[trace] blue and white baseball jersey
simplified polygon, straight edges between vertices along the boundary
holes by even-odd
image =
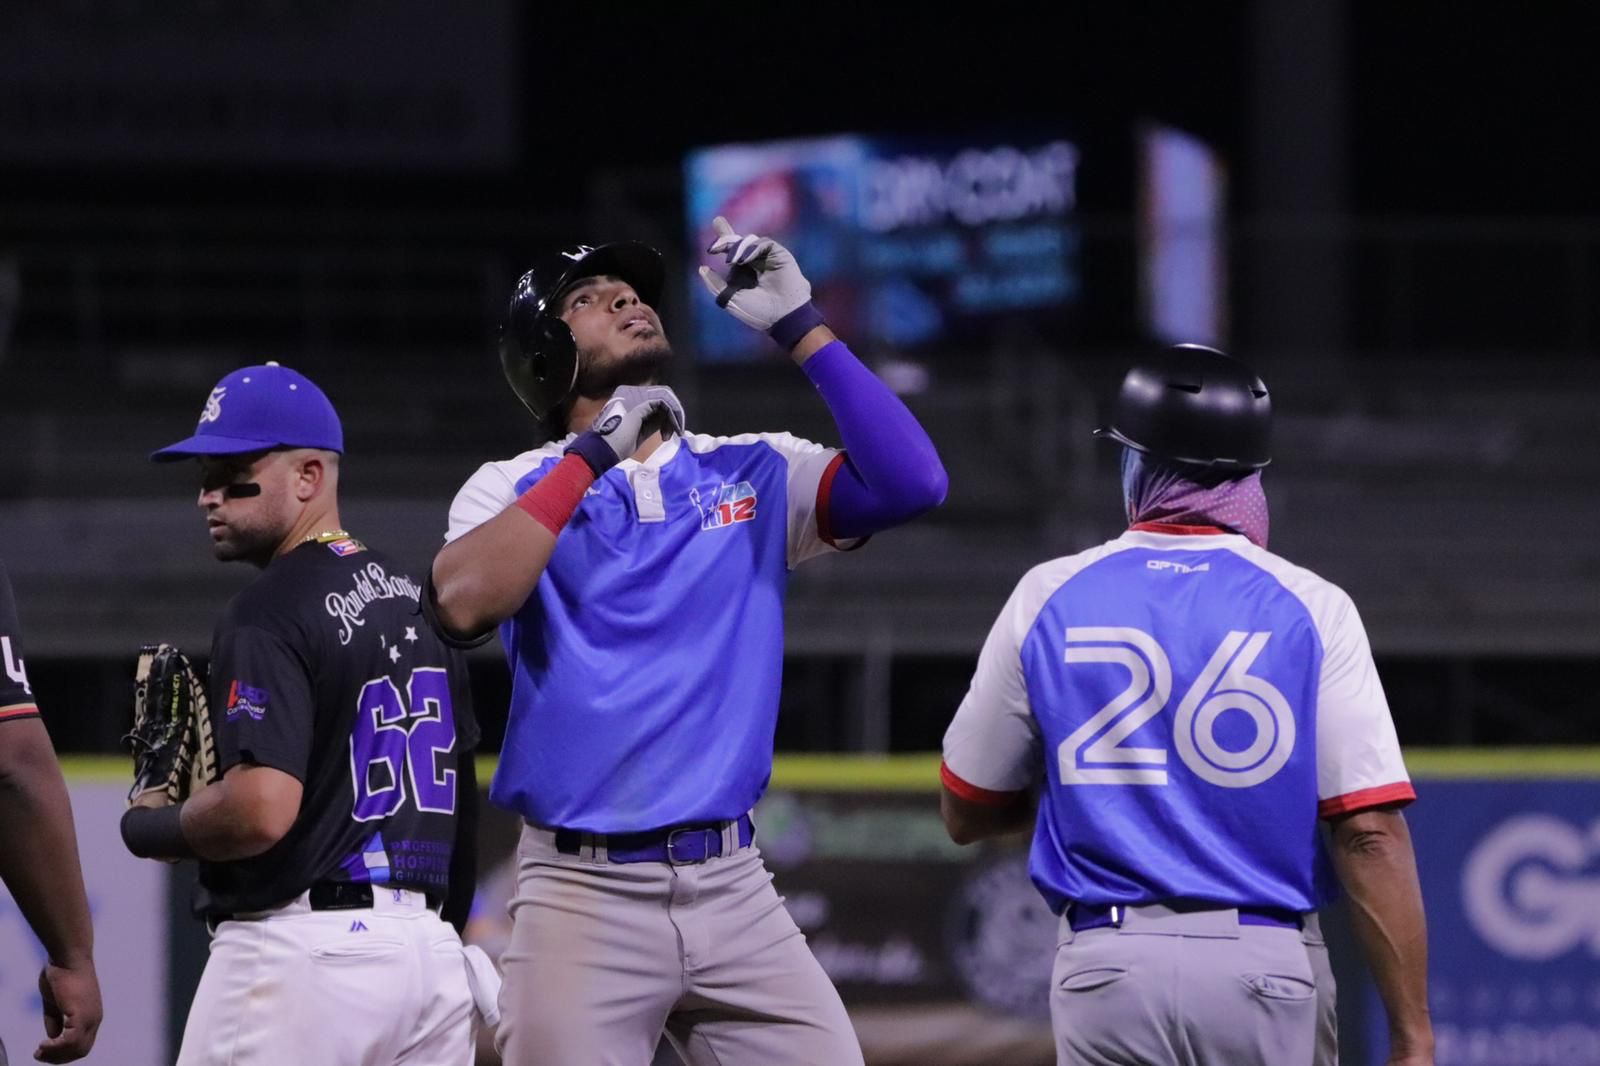
[[[1352,601],[1340,588],[1230,533],[1184,535],[1132,530],[1107,544],[1035,567],[1022,579],[990,632],[971,685],[945,737],[943,779],[952,792],[976,802],[994,802],[1043,782],[1030,866],[1035,884],[1058,913],[1070,901],[1099,905],[1188,900],[1309,912],[1331,898],[1332,886],[1319,840],[1317,818],[1414,797],[1364,631]]]
[[[781,433],[718,438],[694,434],[667,440],[643,463],[625,460],[596,481],[559,537],[551,560],[526,604],[500,628],[513,680],[508,730],[491,788],[491,799],[541,826],[614,833],[736,818],[754,806],[770,776],[783,654],[783,611],[789,569],[835,546],[826,529],[828,490],[843,453]],[[454,499],[447,539],[454,539],[501,513],[563,458],[564,440],[478,469]]]

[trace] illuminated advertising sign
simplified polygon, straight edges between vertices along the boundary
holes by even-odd
[[[1062,313],[1079,297],[1079,237],[1076,221],[1079,149],[1067,140],[1048,137],[1007,141],[910,141],[845,136],[823,139],[707,148],[690,155],[686,167],[689,245],[702,252],[714,240],[710,220],[722,214],[741,232],[775,237],[792,251],[813,287],[814,298],[838,332],[856,341],[911,347],[971,333],[1005,315]],[[769,344],[704,299],[692,299],[695,351],[705,361],[736,361],[770,354]],[[719,259],[702,254],[688,265],[690,284],[700,264],[725,267]]]

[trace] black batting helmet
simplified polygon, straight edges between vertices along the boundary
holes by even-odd
[[[575,282],[591,276],[614,275],[626,281],[646,304],[656,308],[662,292],[665,273],[660,253],[643,243],[619,242],[596,246],[578,245],[547,255],[518,280],[511,297],[507,317],[500,334],[499,353],[504,372],[514,392],[537,419],[546,419],[571,393],[578,377],[578,355],[574,336],[559,315],[558,297]]]
[[[1249,368],[1217,349],[1195,344],[1180,344],[1161,350],[1135,364],[1124,376],[1108,422],[1095,430],[1095,435],[1107,437],[1152,457],[1220,469],[1250,470],[1262,468],[1270,462],[1271,402],[1265,384]]]

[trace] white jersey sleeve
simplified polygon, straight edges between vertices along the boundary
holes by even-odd
[[[1021,645],[1045,601],[1035,590],[1037,570],[1023,578],[1000,613],[985,641],[968,691],[944,736],[941,775],[944,786],[965,800],[982,803],[1007,803],[1013,794],[1027,789],[1038,775],[1041,742],[1037,722],[1033,716],[1021,660]]]
[[[762,433],[758,438],[783,456],[787,465],[787,562],[790,570],[807,560],[832,550],[848,551],[861,546],[866,538],[838,541],[832,538],[827,528],[826,506],[833,475],[844,461],[844,452],[783,433]]]
[[[450,508],[448,528],[445,537],[447,544],[501,513],[516,500],[515,479],[508,463],[490,462],[480,467],[464,484],[455,497]]]
[[[1317,739],[1319,816],[1325,817],[1388,803],[1404,802],[1416,798],[1404,762],[1389,708],[1357,610],[1347,594],[1328,584],[1328,606],[1317,622],[1323,642],[1323,658],[1318,692]]]

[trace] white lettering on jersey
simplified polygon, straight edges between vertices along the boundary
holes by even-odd
[[[1523,814],[1504,821],[1478,843],[1464,865],[1461,887],[1465,911],[1478,935],[1493,947],[1509,957],[1544,961],[1585,945],[1592,956],[1600,959],[1600,876],[1585,872],[1600,854],[1600,819],[1590,823],[1587,832],[1563,819],[1545,814]]]
[[[1146,562],[1147,568],[1154,571],[1164,571],[1187,574],[1209,571],[1210,567],[1209,563],[1202,563],[1195,566],[1191,566],[1173,561],[1160,559],[1151,559]]]
[[[1271,633],[1230,632],[1179,702],[1173,725],[1174,742],[1181,761],[1204,781],[1224,787],[1242,788],[1260,784],[1279,772],[1293,752],[1296,736],[1294,714],[1282,692],[1269,682],[1247,672],[1266,646]],[[1169,657],[1151,635],[1130,627],[1069,627],[1066,631],[1065,663],[1116,663],[1129,669],[1130,685],[1064,740],[1058,749],[1058,772],[1064,785],[1114,784],[1167,785],[1167,771],[1125,767],[1117,764],[1166,764],[1168,752],[1160,748],[1123,747],[1121,743],[1163,710],[1170,698],[1172,681]],[[1229,751],[1215,739],[1216,720],[1228,709],[1248,713],[1256,730],[1253,742],[1241,751]]]
[[[15,656],[9,636],[0,636],[0,650],[3,650],[4,667],[7,675],[12,681],[18,683],[26,694],[32,695],[25,670],[25,665],[22,659]]]
[[[403,597],[420,602],[421,589],[405,575],[389,577],[380,563],[370,562],[355,574],[353,590],[346,593],[329,593],[325,599],[325,610],[341,623],[339,638],[341,644],[348,644],[353,634],[354,627],[365,625],[361,615],[366,605],[375,600]]]

